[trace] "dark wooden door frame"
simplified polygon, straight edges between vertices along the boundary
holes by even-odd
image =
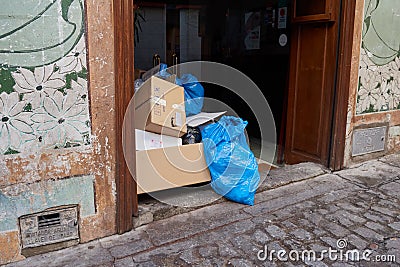
[[[348,105],[350,82],[350,76],[352,57],[352,49],[354,29],[356,1],[352,0],[342,0],[339,33],[339,43],[338,60],[336,80],[336,87],[334,99],[334,106],[332,130],[329,165],[329,168],[333,170],[339,170],[343,168],[345,146]]]
[[[116,226],[117,232],[121,234],[130,230],[133,228],[133,216],[138,216],[137,184],[128,167],[126,161],[134,165],[135,160],[133,152],[125,161],[123,150],[123,145],[129,146],[135,152],[134,131],[132,113],[128,114],[131,117],[126,120],[126,128],[122,128],[126,109],[133,95],[134,91],[134,17],[133,0],[113,0],[114,34],[115,64],[114,70],[115,86],[116,134]],[[132,170],[135,171],[136,167],[131,165]],[[123,131],[130,134],[125,134],[123,139]]]
[[[352,58],[352,50],[354,29],[356,4],[354,0],[342,0],[341,2],[338,31],[339,31],[337,59],[337,65],[335,77],[332,108],[333,108],[330,138],[328,152],[327,167],[333,170],[339,170],[343,168],[345,146],[348,105],[351,66]]]

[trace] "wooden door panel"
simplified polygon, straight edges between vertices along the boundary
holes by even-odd
[[[303,25],[299,30],[299,39],[298,52],[301,59],[298,68],[298,77],[296,83],[295,100],[293,118],[293,128],[297,136],[293,140],[293,150],[300,152],[305,151],[314,156],[319,157],[321,151],[320,142],[314,142],[321,139],[321,126],[322,120],[321,107],[323,100],[324,90],[318,90],[324,87],[324,76],[323,72],[325,63],[325,45],[326,41],[325,38],[320,42],[321,36],[326,35],[326,28],[318,27],[314,27],[311,25]],[[308,137],[314,136],[315,140]],[[308,129],[306,132],[302,129]]]
[[[293,30],[291,52],[291,62],[289,84],[288,107],[287,130],[285,153],[285,161],[290,164],[307,161],[311,161],[326,165],[328,164],[330,139],[332,120],[333,100],[337,47],[337,23],[327,22],[313,22],[315,23],[295,24]]]

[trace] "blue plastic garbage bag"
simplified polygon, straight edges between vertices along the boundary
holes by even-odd
[[[256,190],[260,179],[257,161],[254,155],[249,148],[244,132],[247,122],[239,118],[228,116],[224,116],[216,123],[210,124],[203,129],[201,133],[203,140],[205,157],[211,176],[211,185],[215,192],[230,200],[244,204],[250,205],[254,205],[254,199]]]
[[[185,106],[186,116],[189,116],[197,114],[201,112],[203,106],[204,94],[204,89],[202,85],[198,81],[196,77],[191,74],[183,74],[180,78],[176,78],[176,84],[184,87]]]

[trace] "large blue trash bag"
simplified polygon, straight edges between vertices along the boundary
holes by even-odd
[[[203,86],[199,83],[197,78],[191,74],[183,74],[180,78],[176,78],[176,84],[184,87],[185,106],[186,116],[196,115],[201,112],[203,106],[204,94],[204,90]]]
[[[244,132],[244,130],[247,125],[247,121],[243,121],[242,119],[230,116],[223,116],[218,122],[206,126],[202,131],[202,140],[204,147],[205,158],[211,175],[211,185],[215,192],[230,200],[244,204],[250,205],[254,205],[254,199],[256,190],[260,179],[257,161],[253,153],[249,148]]]

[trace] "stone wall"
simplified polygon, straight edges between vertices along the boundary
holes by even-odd
[[[400,47],[400,0],[357,0],[356,17],[353,45],[353,53],[349,104],[348,113],[346,139],[345,166],[368,159],[395,152],[400,150]],[[386,127],[385,142],[385,150],[353,157],[352,151],[354,131],[361,128],[372,128],[380,126]],[[368,147],[368,140],[365,141]]]
[[[115,117],[114,94],[114,52],[112,16],[112,0],[57,0],[47,1],[19,0],[7,2],[0,11],[0,65],[0,158],[0,264],[22,259],[18,222],[18,217],[61,205],[78,204],[80,209],[80,241],[84,242],[115,233]]]

